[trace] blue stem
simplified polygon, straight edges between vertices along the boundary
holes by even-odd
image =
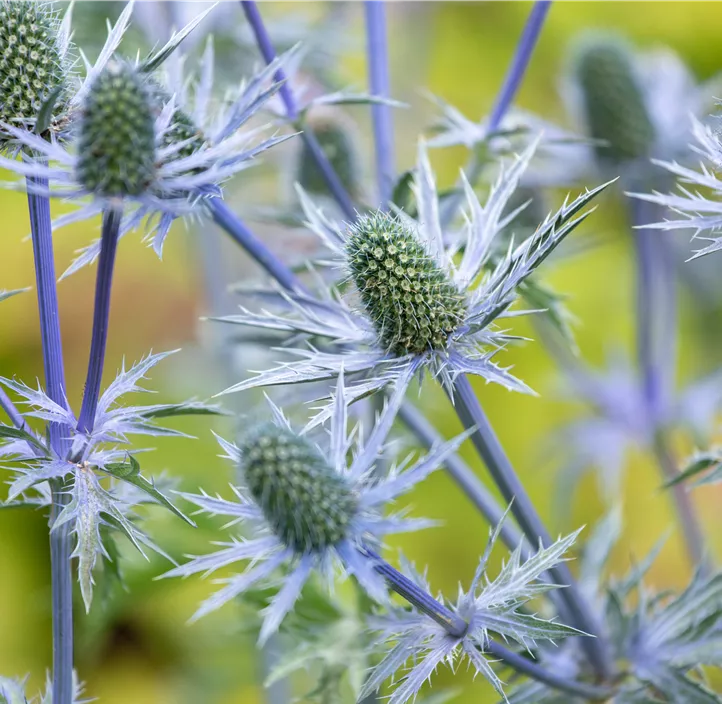
[[[316,138],[310,130],[301,131],[301,137],[317,165],[332,195],[348,219],[353,221],[358,217],[352,200],[326,156]],[[241,0],[241,6],[250,25],[261,53],[267,64],[272,63],[276,58],[276,53],[267,31],[256,3],[251,0]],[[298,106],[284,71],[280,67],[273,76],[275,80],[282,83],[279,93],[285,108],[288,119],[296,125],[299,129],[303,129]]]
[[[59,406],[67,407],[62,345],[57,294],[49,197],[32,192],[38,188],[46,190],[49,182],[43,179],[28,179],[28,202],[36,275],[36,283],[43,359],[47,394]],[[72,539],[69,525],[50,531],[53,632],[53,703],[58,704],[72,704],[73,688],[73,614],[71,565]],[[69,430],[58,423],[49,423],[48,430],[51,447],[57,456],[65,456],[69,441]],[[58,481],[52,483],[52,504],[50,522],[52,526],[67,500],[62,483]]]
[[[511,504],[511,511],[531,546],[540,543],[546,548],[553,543],[525,489],[515,472],[475,394],[467,376],[461,375],[454,381],[453,400],[458,416],[466,428],[474,428],[471,440],[506,502]],[[570,615],[571,625],[595,637],[582,639],[581,643],[590,662],[600,676],[605,677],[611,672],[609,653],[596,617],[584,598],[568,567],[564,563],[549,569],[549,574],[558,585],[566,587],[560,593]]]
[[[665,481],[673,480],[678,473],[674,458],[668,446],[665,427],[674,398],[674,366],[677,328],[676,323],[676,281],[662,238],[658,232],[638,226],[659,220],[655,205],[640,200],[629,199],[636,257],[637,279],[636,307],[637,319],[637,349],[639,372],[641,376],[654,454]],[[704,533],[690,495],[682,484],[676,484],[671,489],[678,520],[689,560],[694,568],[708,569]]]
[[[216,224],[232,237],[250,256],[284,288],[290,291],[304,291],[305,288],[296,275],[268,249],[266,245],[252,233],[242,220],[219,198],[214,198],[207,201],[206,204]]]
[[[500,126],[502,121],[518,92],[551,5],[551,0],[537,0],[532,8],[503,84],[493,108],[488,127],[489,132],[495,132]]]
[[[487,129],[487,135],[498,130],[520,87],[551,5],[551,0],[537,0],[534,4],[528,18],[501,88],[493,106]],[[463,199],[463,188],[458,183],[454,194],[449,197],[442,206],[440,215],[442,227],[447,227],[453,219]],[[480,177],[485,163],[474,153],[465,169],[467,179],[473,187]]]
[[[366,546],[361,548],[362,553],[372,561],[375,569],[387,582],[392,589],[404,599],[444,628],[452,638],[464,638],[468,629],[468,623],[413,582],[381,558],[375,551]],[[528,658],[513,652],[489,638],[485,645],[485,651],[490,653],[513,669],[558,690],[593,701],[605,700],[614,695],[612,690],[575,681],[553,673]]]
[[[93,322],[88,369],[83,399],[78,424],[78,432],[88,434],[92,432],[99,398],[105,359],[109,322],[112,285],[117,249],[118,237],[123,210],[112,206],[104,211],[101,238],[101,245],[96,282]]]
[[[385,0],[365,0],[368,69],[370,93],[377,97],[389,99],[391,95],[387,35]],[[395,172],[394,165],[394,147],[392,110],[389,105],[374,103],[371,107],[373,126],[376,162],[377,184],[382,207],[386,208],[392,199]]]

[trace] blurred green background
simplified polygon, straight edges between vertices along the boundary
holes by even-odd
[[[201,580],[152,581],[167,568],[159,559],[147,563],[128,551],[128,590],[103,603],[99,598],[88,616],[77,609],[77,666],[90,694],[105,703],[261,702],[261,664],[233,605],[191,626],[185,623],[212,585]],[[161,263],[134,233],[122,241],[115,283],[107,365],[108,379],[124,358],[135,361],[150,350],[183,349],[154,372],[148,384],[163,401],[209,396],[225,387],[227,376],[213,347],[219,336],[212,323],[199,321],[209,311],[200,264],[202,239],[209,238],[220,250],[224,266],[235,280],[254,278],[257,269],[222,239],[211,224],[174,227]],[[395,113],[398,170],[412,166],[418,134],[437,114],[420,89],[429,89],[475,120],[488,111],[530,7],[527,2],[397,2],[389,11],[394,96],[412,105]],[[553,120],[566,121],[557,90],[568,43],[582,28],[612,28],[625,34],[641,47],[667,45],[678,51],[701,81],[722,70],[722,4],[703,2],[559,2],[553,6],[517,103]],[[553,533],[592,523],[604,512],[593,477],[582,481],[569,517],[554,514],[555,467],[541,456],[551,432],[582,411],[552,394],[559,374],[542,345],[530,343],[503,354],[519,376],[542,394],[540,398],[513,395],[495,386],[481,386],[478,392],[504,445]],[[557,290],[568,293],[583,358],[601,366],[609,348],[633,349],[633,268],[622,206],[615,195],[606,196],[580,238],[593,233],[604,245],[547,269],[547,277]],[[0,674],[30,676],[30,693],[40,687],[50,663],[50,586],[46,519],[39,513],[24,509],[0,512]],[[468,583],[487,537],[487,526],[441,471],[408,497],[415,513],[444,521],[441,527],[391,542],[419,564],[428,564],[432,586],[454,596],[458,582]],[[183,489],[227,492],[232,470],[219,459],[210,429],[232,434],[234,423],[199,421],[177,425],[199,439],[152,442],[157,451],[145,456],[144,472],[180,477]],[[643,555],[673,523],[668,499],[659,489],[658,473],[649,458],[640,455],[628,457],[624,502],[625,534],[613,557],[618,572]],[[78,408],[87,361],[95,269],[86,269],[59,285],[70,402]],[[42,372],[34,291],[0,305],[0,374],[33,382]],[[0,288],[30,287],[34,280],[25,196],[1,190],[2,242]],[[719,327],[720,315],[701,309],[692,298],[682,297],[679,381],[684,382],[720,365],[722,349],[710,336],[709,329]],[[283,173],[293,158],[293,146],[270,157],[272,165],[240,176],[227,199],[239,208],[288,199],[287,177]],[[153,511],[147,529],[173,556],[207,551],[209,541],[227,538],[218,521],[203,521],[195,532],[161,511]],[[337,65],[338,81],[360,87],[366,85],[362,7],[356,2],[345,9],[350,50]],[[650,577],[654,587],[681,587],[690,575],[677,534],[673,531]],[[61,272],[70,262],[74,251],[98,235],[98,222],[67,228],[56,235],[57,268]],[[722,546],[719,528],[720,488],[710,487],[692,494],[717,554]],[[461,687],[459,702],[486,701],[487,690],[463,668],[454,676],[444,671],[434,678],[435,687]],[[459,429],[443,395],[428,384],[422,398],[437,426],[447,435]],[[451,184],[466,158],[462,148],[433,154],[440,184]],[[76,5],[80,41],[96,41],[101,27],[82,15],[102,13],[106,3],[81,2]],[[263,3],[263,11],[279,19],[292,12],[317,16],[330,8],[322,3]],[[278,254],[304,251],[303,236],[258,226]],[[357,123],[369,176],[373,169],[368,115],[361,107],[348,112]],[[464,456],[486,482],[482,464],[465,447]],[[257,397],[229,400],[248,409]],[[256,369],[251,358],[235,362]],[[232,19],[244,23],[240,8]]]

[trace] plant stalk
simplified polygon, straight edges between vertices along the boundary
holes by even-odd
[[[665,481],[670,481],[678,475],[676,464],[668,446],[666,425],[674,393],[675,352],[677,335],[676,312],[676,280],[664,248],[665,243],[658,232],[640,226],[657,220],[656,205],[632,198],[630,203],[635,253],[637,290],[636,297],[638,367],[642,381],[645,404],[655,458]],[[683,484],[676,484],[671,488],[674,506],[688,556],[693,568],[708,569],[704,533],[690,496]]]
[[[466,375],[459,375],[455,381],[451,398],[459,418],[467,429],[475,428],[470,440],[485,463],[493,480],[507,503],[511,504],[511,511],[531,546],[540,543],[546,548],[553,543],[522,483],[516,474],[474,392]],[[549,573],[555,583],[566,588],[561,590],[561,598],[567,606],[571,620],[571,625],[594,637],[582,639],[581,645],[597,674],[604,678],[611,672],[610,656],[604,640],[601,636],[601,628],[581,592],[568,567],[562,563],[550,569]]]
[[[36,282],[43,360],[47,393],[52,400],[63,407],[67,407],[62,344],[57,293],[49,197],[32,192],[36,186],[47,190],[48,180],[28,178],[28,203],[36,276]],[[54,704],[72,704],[73,688],[73,613],[71,564],[72,538],[69,526],[65,525],[53,531],[52,526],[67,500],[62,483],[57,481],[51,483],[52,497],[50,542],[52,599],[53,679],[52,688]],[[68,429],[57,423],[49,423],[48,430],[51,448],[58,458],[65,456],[69,442]]]
[[[284,71],[280,67],[273,76],[275,80],[282,83],[279,93],[285,108],[287,117],[299,130],[303,130],[300,135],[320,170],[327,185],[333,197],[339,205],[344,214],[349,220],[353,221],[358,217],[352,200],[326,156],[316,138],[310,130],[305,130],[297,103]],[[276,53],[256,3],[252,0],[240,0],[241,6],[250,25],[260,51],[267,64],[271,64],[276,58]]]
[[[110,207],[104,211],[101,235],[101,244],[96,281],[94,312],[89,361],[84,393],[78,424],[78,432],[88,434],[92,432],[99,398],[106,351],[110,312],[112,285],[117,249],[118,237],[122,216],[122,208]]]
[[[537,0],[534,4],[528,18],[499,93],[494,104],[487,128],[487,136],[498,130],[520,87],[550,8],[552,0]],[[463,200],[463,184],[458,182],[453,193],[441,207],[440,214],[442,229],[447,227],[454,218]],[[484,162],[475,151],[471,156],[464,170],[470,186],[474,187],[481,176]]]
[[[386,6],[384,0],[365,0],[364,4],[366,27],[368,72],[370,92],[373,96],[386,99],[390,99],[390,78],[387,35]],[[395,174],[394,163],[394,148],[392,108],[385,104],[372,104],[371,108],[374,136],[377,187],[382,208],[386,209],[392,198]]]
[[[363,546],[362,551],[374,564],[374,568],[387,582],[392,590],[442,627],[452,638],[464,638],[468,629],[468,623],[413,582],[385,561],[375,551]],[[512,651],[489,639],[485,646],[485,651],[492,654],[511,668],[517,671],[560,691],[594,701],[606,700],[613,695],[612,690],[571,680],[547,670],[533,661]]]
[[[273,254],[263,242],[254,235],[240,218],[219,198],[214,198],[207,201],[206,206],[212,215],[214,222],[228,234],[271,276],[285,289],[291,291],[306,291],[299,278],[282,262]]]

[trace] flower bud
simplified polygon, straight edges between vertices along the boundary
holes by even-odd
[[[241,471],[247,487],[280,540],[298,553],[320,552],[344,539],[357,510],[357,502],[346,478],[334,470],[311,442],[287,428],[265,423],[253,429],[240,445],[241,455]]]
[[[313,134],[347,192],[353,197],[360,193],[362,177],[359,154],[354,140],[353,127],[340,113],[325,111],[310,115],[304,128]],[[305,191],[314,194],[328,194],[328,186],[308,146],[302,142],[296,169],[296,179]]]
[[[346,249],[349,269],[366,311],[376,328],[383,346],[399,355],[423,353],[430,350],[445,349],[450,335],[454,333],[465,316],[465,300],[447,273],[432,258],[410,230],[401,221],[381,212],[360,219],[352,228]]]
[[[607,142],[595,147],[598,159],[604,162],[616,163],[648,156],[655,140],[654,130],[635,71],[633,54],[623,41],[613,36],[599,36],[589,38],[581,44],[577,52],[575,70],[577,81],[583,95],[585,115],[590,137]]]
[[[52,93],[65,84],[66,70],[58,42],[59,23],[57,15],[51,3],[19,0],[0,0],[0,121],[16,126],[24,126],[33,130],[41,109]],[[0,147],[7,138],[0,133]]]
[[[79,128],[77,178],[87,190],[101,196],[111,197],[138,196],[148,189],[155,177],[156,161],[154,114],[152,96],[141,75],[127,63],[113,62],[95,79],[89,90],[84,104]]]

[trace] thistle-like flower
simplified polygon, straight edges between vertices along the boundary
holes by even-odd
[[[57,93],[58,104],[62,104],[67,85],[71,63],[68,59],[69,38],[67,24],[61,24],[57,10],[51,2],[3,1],[0,5],[0,122],[30,131],[34,131],[42,109],[52,94]],[[0,128],[0,147],[5,145],[10,136]]]
[[[311,131],[337,174],[344,187],[352,198],[357,199],[362,191],[362,172],[361,159],[356,141],[357,137],[354,131],[354,125],[341,113],[328,108],[310,112],[306,118],[305,129]],[[328,195],[328,186],[307,144],[299,145],[296,165],[294,174],[295,180],[303,190],[315,196]]]
[[[662,194],[658,192],[650,193],[630,193],[634,197],[661,205],[681,215],[681,218],[667,219],[661,222],[645,224],[645,227],[666,230],[687,230],[694,231],[693,241],[699,240],[706,243],[697,250],[691,259],[695,259],[722,249],[722,236],[718,236],[722,228],[722,182],[717,173],[722,167],[722,140],[714,129],[693,118],[692,132],[697,143],[691,150],[702,157],[698,170],[684,166],[676,161],[660,161],[656,163],[678,178],[679,193]]]
[[[534,150],[530,148],[506,171],[502,172],[484,207],[479,203],[470,186],[466,184],[469,215],[464,235],[465,249],[457,268],[452,261],[456,246],[446,247],[438,218],[437,193],[424,145],[420,148],[415,190],[420,221],[379,212],[361,217],[356,224],[345,229],[328,220],[301,191],[301,199],[310,227],[333,253],[357,295],[355,300],[336,289],[319,301],[304,294],[273,290],[242,291],[279,311],[255,313],[243,308],[241,314],[220,319],[226,322],[330,339],[339,346],[319,351],[313,348],[290,350],[300,358],[231,387],[225,393],[263,385],[313,381],[333,378],[343,369],[355,377],[349,393],[354,400],[394,382],[410,383],[415,373],[427,368],[449,389],[458,374],[470,373],[514,390],[530,392],[527,386],[493,361],[494,354],[514,337],[497,325],[502,318],[520,314],[509,311],[522,284],[567,235],[579,225],[591,211],[577,215],[605,185],[586,192],[545,219],[529,239],[508,248],[491,272],[482,276],[498,236],[517,213],[501,216]]]
[[[49,142],[35,135],[11,126],[7,128],[16,141],[40,157],[30,161],[0,160],[0,164],[20,175],[50,179],[51,186],[36,184],[28,187],[44,195],[75,199],[90,198],[89,203],[55,221],[55,227],[93,217],[121,199],[125,209],[121,235],[145,223],[154,248],[160,254],[171,225],[176,218],[194,212],[205,199],[221,196],[220,185],[228,178],[251,165],[255,156],[289,136],[281,136],[257,140],[258,130],[240,131],[240,127],[251,118],[277,89],[272,79],[278,64],[267,67],[241,88],[239,97],[218,113],[210,108],[213,74],[213,50],[210,41],[204,59],[204,74],[194,93],[194,105],[187,97],[187,83],[180,79],[174,88],[161,87],[147,72],[148,61],[136,65],[116,58],[94,76],[82,93],[74,137],[70,143]],[[65,275],[96,259],[100,250],[99,241],[81,252]]]
[[[90,84],[103,69],[117,48],[126,30],[134,3],[128,3],[115,24],[110,30],[95,64],[89,64],[83,53],[79,52],[86,68],[82,77],[75,71],[71,38],[71,9],[60,19],[56,5],[51,2],[27,0],[3,0],[0,4],[0,148],[8,148],[12,153],[23,147],[32,150],[32,146],[23,141],[22,135],[37,134],[49,141],[66,137]]]
[[[537,617],[526,610],[531,599],[555,587],[539,579],[544,572],[565,559],[564,555],[575,542],[578,532],[560,539],[548,548],[542,548],[522,562],[520,547],[515,551],[493,581],[486,577],[488,559],[502,526],[500,522],[492,532],[487,546],[468,590],[461,590],[456,602],[449,605],[450,611],[468,625],[462,633],[455,634],[416,609],[394,610],[389,615],[375,619],[374,630],[379,631],[390,646],[389,651],[367,680],[364,687],[364,694],[371,694],[409,661],[413,663],[389,698],[389,704],[401,704],[414,700],[422,686],[442,662],[452,666],[463,658],[505,698],[502,682],[491,665],[497,660],[490,646],[494,634],[517,643],[527,650],[536,646],[537,641],[559,641],[569,636],[580,635],[579,631],[559,623]],[[426,578],[407,565],[406,572],[426,593],[430,591]]]
[[[588,416],[578,419],[563,428],[553,440],[568,458],[567,466],[560,471],[560,506],[568,505],[570,494],[576,487],[578,475],[592,467],[598,468],[599,491],[610,500],[616,500],[619,494],[622,469],[630,451],[635,449],[653,453],[657,434],[672,429],[683,431],[696,443],[705,444],[712,434],[717,413],[722,403],[721,372],[715,372],[679,390],[673,397],[663,399],[663,403],[650,406],[635,371],[623,360],[614,360],[608,368],[601,371],[585,367],[576,360],[564,359],[560,366],[566,371],[568,385],[567,394],[569,399],[587,404],[594,412]]]
[[[623,37],[609,33],[593,32],[578,37],[572,45],[567,69],[561,80],[561,96],[576,131],[595,141],[589,144],[577,143],[551,145],[532,170],[531,179],[534,183],[559,184],[567,185],[598,177],[598,173],[618,175],[621,165],[628,183],[658,184],[665,174],[649,162],[650,158],[669,160],[685,158],[691,130],[690,114],[703,118],[710,110],[717,87],[715,79],[698,85],[690,70],[675,52],[665,47],[643,52],[635,50]]]
[[[374,571],[375,560],[368,553],[387,534],[418,529],[427,526],[429,521],[409,519],[402,514],[383,515],[384,507],[436,469],[461,444],[465,435],[438,446],[410,466],[407,460],[380,480],[374,470],[403,396],[403,386],[396,389],[365,443],[347,433],[347,390],[341,373],[333,399],[329,446],[323,449],[292,428],[280,410],[269,401],[274,420],[251,428],[237,445],[218,439],[227,456],[239,469],[241,485],[234,488],[236,501],[195,494],[181,494],[205,513],[229,517],[248,526],[250,538],[234,541],[218,552],[196,557],[170,572],[165,576],[185,576],[201,572],[211,573],[224,566],[248,560],[252,563],[244,573],[227,579],[224,587],[202,604],[193,619],[213,611],[261,581],[270,579],[285,564],[291,570],[265,613],[260,635],[261,643],[274,633],[293,606],[310,574],[317,569],[330,580],[338,563],[376,600],[385,600],[384,580]],[[349,464],[349,451],[354,453]]]
[[[687,587],[678,594],[656,593],[643,583],[659,552],[661,542],[625,576],[605,579],[610,554],[621,533],[620,512],[615,510],[599,523],[585,547],[580,571],[583,584],[589,593],[590,602],[604,620],[611,644],[612,655],[625,675],[617,683],[615,695],[607,701],[617,704],[669,704],[692,703],[719,704],[720,698],[711,688],[700,665],[707,671],[722,668],[719,645],[722,634],[722,613],[718,607],[722,598],[722,577],[719,573],[705,576],[698,571]],[[538,653],[540,661],[555,672],[579,679],[590,675],[587,665],[573,646],[572,640],[557,648],[543,647]],[[569,697],[540,682],[526,682],[513,689],[507,698],[510,704],[565,704],[588,701]]]
[[[9,429],[0,425],[0,438],[8,440],[0,446],[0,456],[12,458],[11,468],[16,474],[10,487],[8,502],[20,498],[36,505],[49,505],[50,497],[47,482],[62,479],[71,498],[50,527],[52,531],[64,524],[70,524],[76,537],[74,556],[78,558],[78,577],[86,608],[90,609],[93,586],[93,569],[99,556],[109,558],[102,539],[101,527],[121,532],[142,552],[144,546],[164,554],[135,523],[134,506],[149,501],[162,504],[184,520],[190,522],[155,485],[141,475],[139,463],[123,447],[131,434],[188,437],[183,433],[156,425],[152,419],[190,413],[219,413],[215,407],[199,403],[117,406],[118,399],[125,394],[145,390],[138,384],[151,368],[170,353],[151,355],[127,370],[123,368],[99,400],[91,434],[67,430],[73,435],[69,457],[58,457],[44,440],[29,430]],[[2,383],[32,409],[24,415],[75,430],[78,424],[73,413],[53,402],[40,388],[34,389],[14,380],[0,379]],[[110,485],[104,484],[102,478],[110,478]]]

